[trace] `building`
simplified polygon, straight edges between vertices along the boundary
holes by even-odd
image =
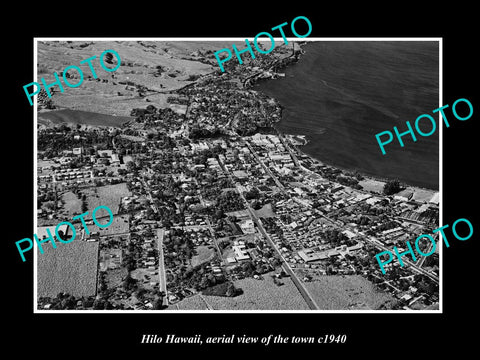
[[[111,157],[111,163],[114,164],[120,164],[120,159],[118,155],[119,154],[112,154]]]
[[[413,196],[413,191],[411,190],[406,189],[402,191],[395,195],[394,194],[394,198],[395,200],[404,201],[409,201]]]
[[[113,150],[98,150],[97,153],[100,157],[106,157],[111,158],[113,153]]]
[[[385,239],[390,239],[401,235],[405,232],[403,228],[399,227],[397,227],[395,228],[383,231],[381,234]]]
[[[237,245],[233,245],[232,248],[235,254],[235,257],[236,261],[248,260],[250,257],[248,253],[245,248],[245,245],[241,244]]]
[[[345,235],[350,239],[354,238],[356,235],[356,234],[349,230],[345,230],[341,233]]]

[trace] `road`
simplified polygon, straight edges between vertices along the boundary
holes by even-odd
[[[311,310],[319,310],[319,308],[315,301],[311,295],[298,278],[276,246],[273,241],[263,227],[263,226],[253,211],[247,203],[247,207],[250,213],[251,213],[252,219],[256,224],[260,232],[266,238],[270,245],[274,250],[277,254],[281,260],[283,267],[285,271],[290,277],[304,299]]]
[[[165,295],[163,299],[163,305],[168,306],[168,295],[166,285],[167,287],[167,282],[166,278],[164,261],[163,246],[163,238],[165,232],[163,228],[159,228],[157,231],[157,243],[159,254],[159,262],[158,266],[159,280],[159,287],[160,291],[163,291]],[[142,177],[142,182],[144,186],[146,191],[147,191],[151,202],[151,206],[154,212],[158,214],[158,210],[153,200],[152,196],[151,191],[145,180]]]
[[[303,168],[299,162],[298,159],[295,154],[291,149],[289,144],[288,143],[284,138],[283,134],[281,134],[277,129],[277,134],[279,138],[279,139],[283,145],[287,150],[292,158],[292,159],[294,163],[297,168]]]
[[[205,304],[208,310],[214,310],[212,306],[208,303],[201,293],[198,293],[199,296],[202,301],[203,299],[203,301]]]
[[[413,270],[422,274],[428,277],[432,280],[438,284],[439,282],[438,278],[434,275],[415,264],[407,259],[402,259],[402,261],[412,267]],[[275,181],[277,183],[278,180],[258,157],[252,147],[247,142],[245,143],[259,163],[261,164]],[[279,135],[280,139],[285,147],[289,152],[296,166],[301,166],[297,158],[283,137]],[[320,214],[321,216],[334,224],[339,225],[335,221],[324,215]],[[387,248],[376,243],[372,243],[377,247],[383,250],[390,251]],[[285,193],[285,189],[282,184],[281,188]],[[422,266],[424,261],[421,261]],[[368,238],[364,237],[368,240],[369,242]]]
[[[147,184],[143,176],[141,180],[141,181],[144,186],[146,191],[147,191],[151,205],[152,210],[157,214],[158,214],[158,210],[153,200],[153,197],[150,188]]]
[[[232,182],[234,184],[248,211],[252,220],[257,226],[260,232],[265,238],[271,247],[281,260],[284,271],[288,274],[311,310],[319,310],[319,308],[312,296],[298,278],[269,235],[265,230],[261,222],[243,195],[243,194],[239,188],[239,186],[235,181],[228,170],[224,165],[222,161],[219,158],[219,163],[222,168]]]
[[[439,282],[438,278],[434,275],[423,269],[419,267],[415,264],[403,256],[402,261],[402,262],[410,266],[413,270],[422,274],[428,277],[433,281],[438,284]],[[384,251],[388,251],[391,252],[391,250],[384,246],[379,244],[378,241],[379,240],[375,241],[364,235],[363,233],[359,232],[365,239],[376,247]]]
[[[160,291],[164,292],[165,296],[164,295],[163,305],[168,306],[168,302],[167,289],[166,287],[167,283],[165,271],[164,261],[163,246],[164,229],[163,228],[161,229],[157,229],[157,242],[159,254],[159,262],[158,266],[159,280],[159,285]]]
[[[244,142],[244,144],[248,147],[250,151],[257,161],[270,176],[274,181],[276,185],[280,188],[281,191],[285,194],[287,193],[284,186],[272,172],[264,163],[259,157],[255,151],[248,142]]]

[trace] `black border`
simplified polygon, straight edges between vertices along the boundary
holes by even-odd
[[[364,2],[353,7],[343,2],[334,9],[323,5],[296,7],[277,3],[264,11],[243,3],[203,4],[203,8],[193,10],[188,4],[178,4],[169,10],[161,3],[123,9],[121,4],[77,4],[70,9],[50,3],[16,13],[22,16],[17,25],[3,24],[5,53],[2,57],[7,78],[4,122],[3,155],[4,198],[5,260],[4,273],[7,283],[3,291],[7,303],[3,311],[11,320],[4,323],[8,329],[7,346],[18,351],[27,346],[39,352],[74,353],[96,355],[101,353],[131,355],[148,353],[154,356],[175,356],[186,350],[196,354],[208,352],[224,355],[252,350],[259,356],[273,353],[299,355],[306,351],[316,356],[352,351],[361,356],[366,355],[401,353],[405,355],[432,354],[444,348],[458,347],[465,351],[473,346],[474,334],[468,327],[476,306],[475,258],[478,250],[478,215],[472,210],[476,197],[476,154],[474,148],[479,107],[477,82],[479,78],[477,65],[474,8],[457,2],[447,9],[438,7],[422,10],[406,3],[385,3],[380,7],[366,6]],[[77,37],[208,37],[251,36],[300,15],[308,17],[313,25],[312,37],[443,37],[443,104],[452,104],[457,98],[467,98],[473,103],[474,116],[466,122],[452,121],[450,129],[443,128],[443,223],[450,224],[458,218],[468,218],[474,225],[474,236],[466,242],[452,241],[450,249],[444,249],[444,314],[82,314],[33,314],[33,256],[23,264],[13,242],[33,234],[33,155],[33,110],[26,101],[22,86],[33,80],[33,38],[54,36]],[[197,334],[210,335],[232,335],[267,336],[271,334],[315,336],[326,334],[348,334],[347,344],[295,346],[291,345],[206,345],[198,346],[140,344],[142,334],[173,334],[187,336]]]

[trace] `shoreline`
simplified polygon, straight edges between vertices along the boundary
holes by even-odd
[[[316,155],[310,154],[300,148],[308,144],[311,140],[308,139],[308,134],[294,134],[286,133],[278,128],[276,125],[280,124],[284,120],[283,111],[284,107],[277,98],[275,98],[263,92],[259,89],[255,89],[256,91],[261,92],[265,95],[273,99],[280,108],[280,115],[279,120],[274,122],[271,126],[278,132],[287,137],[291,137],[293,136],[303,138],[304,143],[300,145],[291,144],[298,152],[324,165],[341,170],[343,172],[348,172],[355,171],[357,172],[367,179],[383,182],[386,182],[392,180],[399,180],[400,184],[405,186],[405,188],[412,188],[430,191],[440,192],[440,186],[430,188],[425,186],[415,185],[395,177],[381,177],[383,176],[369,174],[362,170],[343,167],[336,164],[332,164],[323,160]],[[304,45],[309,43],[298,44],[300,50],[300,54],[297,58],[297,61],[286,64],[285,68],[295,64],[300,61],[302,57],[306,52]],[[255,85],[259,85],[262,81],[272,81],[277,78],[261,78],[256,81]],[[439,173],[439,181],[441,175]]]
[[[286,134],[279,129],[275,127],[275,130],[280,133],[284,136],[289,140],[291,145],[298,153],[311,159],[315,162],[317,162],[323,165],[346,172],[356,171],[366,179],[363,180],[371,180],[381,182],[386,182],[392,180],[399,180],[400,184],[405,186],[405,188],[410,188],[417,189],[425,191],[433,192],[437,192],[441,191],[437,188],[429,188],[422,186],[410,184],[401,180],[393,178],[386,178],[378,176],[371,175],[357,169],[351,169],[343,167],[337,165],[333,165],[312,155],[307,153],[300,148],[305,145],[310,141],[307,139],[307,135]],[[302,144],[296,145],[290,142],[290,137],[299,137],[305,142]],[[372,192],[368,190],[362,189],[362,191]]]
[[[292,145],[300,154],[307,156],[317,162],[329,167],[341,170],[343,172],[347,172],[356,171],[364,177],[364,180],[371,180],[381,182],[386,182],[391,180],[395,180],[391,178],[385,178],[371,175],[359,170],[355,169],[350,169],[346,168],[336,165],[332,165],[307,153],[300,149],[298,145]],[[432,192],[439,192],[439,189],[433,189],[407,183],[398,179],[400,184],[405,186],[405,188],[410,188],[415,189]],[[368,190],[362,189],[362,191],[366,191],[372,193],[372,192]],[[285,136],[287,136],[290,134],[285,134],[281,133]]]

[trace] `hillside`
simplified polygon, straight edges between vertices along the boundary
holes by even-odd
[[[43,76],[48,84],[54,81],[53,72],[61,73],[67,66],[74,65],[79,66],[84,74],[84,81],[78,88],[64,87],[64,93],[59,92],[58,86],[54,87],[55,93],[52,98],[53,102],[57,109],[65,109],[80,110],[119,116],[129,116],[132,108],[144,107],[150,103],[158,107],[167,107],[168,91],[180,88],[190,83],[199,75],[205,75],[217,69],[212,53],[224,47],[231,47],[232,42],[204,41],[195,42],[157,41],[94,41],[50,41],[38,42],[37,83]],[[101,68],[98,57],[106,49],[112,49],[118,52],[121,58],[121,67],[113,72],[107,72]],[[98,56],[92,62],[99,79],[88,78],[91,73],[88,64],[79,65],[80,61],[84,60],[94,55]],[[75,70],[70,70],[69,75],[78,76]],[[208,56],[212,65],[205,63]],[[71,80],[72,84],[79,80]]]

